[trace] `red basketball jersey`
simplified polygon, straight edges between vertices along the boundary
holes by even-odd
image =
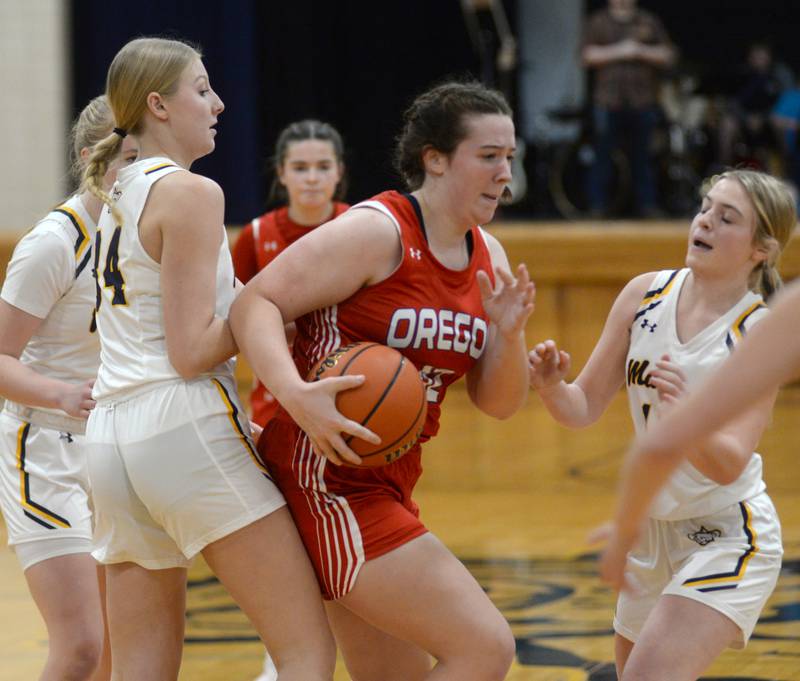
[[[265,267],[283,250],[316,227],[300,225],[289,218],[288,207],[283,207],[267,213],[253,220],[244,227],[232,249],[233,266],[237,278],[246,283]],[[254,421],[263,427],[275,414],[278,408],[277,402],[256,378],[250,398],[252,417]],[[335,201],[333,213],[329,219],[337,217],[349,208],[348,204]]]
[[[420,211],[414,197],[389,190],[355,206],[354,210],[377,209],[389,216],[398,227],[403,249],[402,260],[395,272],[382,282],[364,288],[337,305],[298,318],[294,355],[300,374],[304,377],[314,363],[342,345],[357,341],[373,341],[396,348],[418,367],[427,386],[428,413],[421,440],[425,441],[437,433],[441,405],[448,387],[472,368],[486,348],[489,320],[484,310],[476,275],[482,269],[494,281],[491,257],[480,228],[474,226],[466,237],[472,249],[466,270],[454,271],[442,265],[429,250]]]
[[[494,280],[490,254],[480,228],[473,226],[466,238],[471,251],[468,267],[461,271],[450,270],[439,263],[429,249],[419,208],[414,198],[390,190],[350,210],[379,209],[397,225],[402,245],[403,258],[394,273],[382,282],[361,289],[342,303],[299,317],[293,353],[301,375],[306,376],[313,363],[343,345],[357,341],[372,341],[395,347],[417,366],[427,384],[428,414],[420,442],[437,434],[441,404],[450,385],[472,368],[486,348],[489,322],[483,306],[476,275],[482,269]],[[422,470],[420,443],[390,465],[373,468],[334,466],[313,451],[308,438],[282,409],[259,440],[259,450],[284,495],[313,564],[324,596],[335,599],[349,593],[363,564],[427,532],[419,517],[419,510],[411,495]]]

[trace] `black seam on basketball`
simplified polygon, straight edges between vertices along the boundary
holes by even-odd
[[[417,413],[408,429],[394,441],[382,449],[365,455],[361,455],[361,459],[367,459],[377,455],[385,455],[387,451],[394,447],[399,442],[404,439],[411,430],[422,412],[426,408],[425,390],[425,386],[422,384],[422,399]],[[424,421],[420,424],[418,438],[421,433],[425,423]]]
[[[376,343],[371,343],[366,345],[353,355],[342,368],[342,369],[339,375],[342,376],[346,375],[347,370],[354,360],[369,349],[379,345]]]
[[[317,361],[319,365],[316,371],[312,382],[319,381],[326,370],[335,367],[336,363],[326,367],[325,363],[332,357],[338,357],[345,354],[351,349],[362,343],[365,347],[358,351],[347,363],[342,369],[342,376],[347,368],[354,359],[367,349],[378,344],[376,343],[365,343],[353,342],[333,350],[322,358]]]
[[[405,362],[405,357],[401,355],[399,363],[392,378],[377,401],[375,403],[369,412],[360,423],[365,426],[371,417],[375,413],[391,390],[401,372]],[[356,436],[350,435],[344,442],[349,445],[350,441]],[[343,374],[346,367],[342,372]]]

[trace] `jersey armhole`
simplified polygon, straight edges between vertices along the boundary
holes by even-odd
[[[402,230],[399,222],[393,213],[382,203],[378,201],[368,200],[352,206],[349,210],[361,208],[376,210],[389,218],[394,226],[397,233],[401,249],[401,257],[395,268],[383,279],[369,285],[374,286],[388,280],[398,272],[402,266],[406,258],[405,247]]]
[[[172,173],[185,170],[185,169],[170,162],[155,166],[142,174],[145,176],[156,172],[167,171],[154,179],[147,189],[147,192],[134,218],[135,236],[135,246],[139,251],[140,255],[152,266],[160,270],[161,266],[161,262],[155,259],[145,248],[141,237],[141,219],[151,197],[151,192],[153,188],[158,182]]]

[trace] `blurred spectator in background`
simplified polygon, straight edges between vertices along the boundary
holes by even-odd
[[[791,182],[796,198],[800,184],[800,145],[797,140],[800,128],[800,82],[791,87],[783,92],[774,107],[771,114],[771,122],[777,134],[785,178]]]
[[[628,139],[637,213],[645,218],[660,215],[654,171],[650,154],[652,136],[660,115],[657,99],[662,72],[675,62],[675,51],[660,20],[650,12],[637,8],[635,0],[609,0],[607,7],[594,13],[589,17],[583,38],[582,57],[584,64],[594,71],[593,115],[595,143],[595,161],[589,176],[588,194],[592,213],[599,216],[606,213],[608,206],[607,199],[612,168],[611,155],[624,139]]]
[[[777,150],[776,137],[770,123],[771,111],[783,92],[793,86],[794,80],[791,70],[783,64],[775,60],[771,46],[764,42],[753,42],[748,49],[746,62],[740,70],[732,90],[732,96],[720,118],[718,134],[718,160],[723,167],[745,164],[765,170],[770,169],[770,155]]]

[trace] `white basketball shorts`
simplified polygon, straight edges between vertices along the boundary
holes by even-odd
[[[44,560],[58,556],[91,551],[92,526],[87,477],[85,440],[83,435],[41,426],[4,411],[0,415],[0,504],[7,529],[8,543],[15,552],[24,569]]]
[[[751,635],[761,611],[774,588],[779,575],[782,557],[781,530],[776,511],[768,495],[764,492],[751,499],[730,506],[712,515],[685,520],[671,521],[649,519],[646,533],[637,547],[630,553],[627,570],[637,593],[622,592],[618,600],[614,624],[615,632],[634,643],[660,597],[667,594],[692,599],[702,603],[731,619],[740,628],[740,636],[729,643],[732,648],[743,648]]]
[[[89,475],[95,512],[94,557],[102,563],[133,562],[150,569],[188,566],[192,558],[207,545],[267,515],[286,504],[258,457],[250,437],[249,423],[241,407],[231,377],[204,377],[189,381],[174,381],[116,403],[99,403],[90,416],[86,434],[89,453]]]

